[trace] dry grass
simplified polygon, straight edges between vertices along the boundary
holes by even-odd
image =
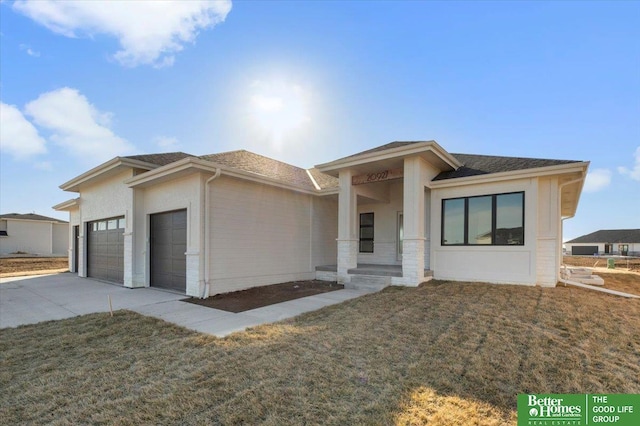
[[[68,259],[65,257],[58,258],[52,257],[4,257],[0,259],[0,277],[16,276],[46,272],[59,272],[68,271]]]
[[[435,425],[466,424],[489,425],[514,424],[517,393],[640,393],[640,302],[568,287],[550,289],[447,282],[433,282],[416,289],[393,288],[276,324],[258,327],[221,340],[128,312],[118,312],[114,318],[99,314],[0,331],[0,419],[9,424],[254,424],[273,425],[296,424],[364,424]],[[638,284],[636,275],[626,274],[627,278]]]

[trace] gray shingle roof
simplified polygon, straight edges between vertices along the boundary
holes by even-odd
[[[567,243],[640,243],[640,229],[618,229],[616,230],[600,230],[574,239],[566,242]]]
[[[581,162],[574,160],[562,160],[510,157],[481,155],[463,154],[451,154],[461,162],[464,166],[452,171],[442,172],[433,179],[434,181],[496,173],[530,169],[551,166]]]
[[[0,219],[16,219],[27,220],[48,221],[52,221],[62,223],[67,223],[69,222],[58,219],[44,216],[33,213],[24,214],[14,213],[4,214],[0,215]]]
[[[162,166],[181,160],[187,157],[193,157],[195,156],[182,152],[171,152],[167,153],[149,154],[127,156],[122,158],[132,159],[145,162],[157,165]]]
[[[199,158],[219,164],[273,179],[284,182],[293,184],[308,189],[315,189],[315,188],[305,169],[244,150],[239,150],[222,153],[200,156]],[[317,172],[318,176],[313,175],[320,187],[331,187],[331,179],[335,180],[336,187],[338,181],[329,176],[322,176]]]
[[[367,150],[354,154],[344,157],[336,161],[349,158],[367,154],[388,150],[401,147],[407,145],[419,143],[423,143],[424,141],[419,142],[417,141],[395,141],[378,147]]]

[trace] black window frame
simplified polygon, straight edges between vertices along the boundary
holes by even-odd
[[[374,213],[372,212],[368,212],[364,213],[360,213],[359,218],[359,253],[374,253],[375,218]],[[363,229],[371,229],[371,238],[362,238]],[[371,225],[363,225],[363,216],[369,216],[370,214],[371,220],[370,219]],[[370,250],[363,250],[363,242],[371,242],[371,246]]]
[[[506,246],[516,246],[520,247],[526,245],[525,234],[525,206],[526,202],[525,191],[515,191],[513,192],[490,194],[486,194],[471,196],[442,199],[441,210],[441,246],[472,246],[483,247]],[[517,244],[501,243],[497,243],[497,198],[504,195],[511,195],[514,194],[522,194],[522,242]],[[485,244],[469,243],[469,199],[481,197],[491,197],[491,244]],[[445,243],[445,203],[451,200],[464,200],[463,243]]]

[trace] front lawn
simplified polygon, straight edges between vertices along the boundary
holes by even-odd
[[[114,317],[98,314],[0,331],[0,419],[7,424],[304,424],[464,424],[497,425],[514,424],[517,393],[640,393],[640,301],[569,287],[551,289],[466,283],[433,282],[418,288],[393,288],[276,324],[257,327],[221,340],[129,312],[117,312]],[[640,288],[640,276],[628,274],[629,279]]]

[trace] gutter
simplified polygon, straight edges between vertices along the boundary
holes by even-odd
[[[203,259],[204,257],[204,277],[205,283],[201,297],[201,299],[209,298],[210,282],[209,276],[210,272],[210,263],[209,254],[211,249],[210,245],[211,245],[210,231],[211,223],[210,215],[209,184],[221,175],[221,170],[218,166],[214,175],[205,182],[205,195],[204,199],[205,205],[205,213],[204,234],[205,242]]]

